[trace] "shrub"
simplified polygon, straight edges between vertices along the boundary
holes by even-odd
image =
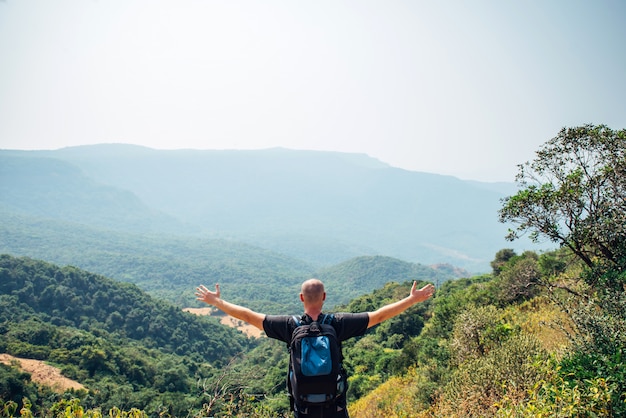
[[[602,378],[595,378],[586,381],[584,386],[576,385],[564,378],[563,372],[554,359],[549,359],[544,362],[538,363],[534,366],[542,377],[531,389],[527,391],[522,401],[508,394],[497,404],[498,410],[495,417],[517,418],[522,417],[593,417],[602,416],[624,416],[612,410],[613,396],[615,387]]]
[[[546,356],[539,343],[534,337],[524,334],[519,334],[511,337],[493,349],[483,356],[468,360],[462,364],[454,371],[450,380],[441,393],[439,407],[441,416],[485,417],[495,415],[497,409],[495,406],[512,390],[516,392],[522,392],[533,387],[540,375],[539,371],[533,367],[533,362],[538,358],[542,358]]]
[[[461,364],[469,360],[476,359],[486,354],[493,349],[499,346],[501,342],[507,339],[512,333],[516,332],[516,327],[509,324],[502,319],[503,313],[491,305],[481,307],[471,307],[459,315],[455,322],[453,333],[450,344],[450,351],[452,359],[452,363],[456,365]]]

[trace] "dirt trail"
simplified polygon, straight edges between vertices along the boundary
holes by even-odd
[[[31,374],[31,380],[36,383],[51,387],[55,392],[62,393],[68,389],[85,389],[84,385],[63,376],[58,368],[46,364],[42,361],[38,360],[20,358],[14,357],[8,354],[0,354],[0,362],[10,365],[14,362],[18,362],[21,369]]]
[[[248,336],[257,338],[261,336],[263,332],[257,328],[251,325],[245,323],[237,319],[227,315],[223,315],[225,316],[220,316],[220,322],[225,325],[233,327],[241,331]],[[209,307],[205,308],[187,308],[183,309],[183,311],[192,313],[198,315],[211,315],[214,310]]]

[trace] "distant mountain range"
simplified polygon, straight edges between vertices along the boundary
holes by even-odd
[[[0,210],[8,214],[86,225],[104,230],[183,237],[206,237],[236,240],[299,259],[319,268],[364,255],[382,255],[422,264],[446,263],[475,272],[486,272],[496,252],[503,248],[524,249],[505,241],[507,226],[498,223],[497,214],[502,198],[515,192],[514,183],[483,183],[395,168],[362,154],[275,149],[242,151],[156,150],[132,145],[104,144],[68,148],[52,151],[0,150]]]

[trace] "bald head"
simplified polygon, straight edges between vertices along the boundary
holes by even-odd
[[[325,299],[325,291],[323,283],[317,279],[309,279],[302,284],[301,291],[301,300],[307,304],[321,304]]]

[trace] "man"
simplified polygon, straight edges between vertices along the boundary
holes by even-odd
[[[350,338],[363,335],[367,329],[374,326],[403,312],[415,304],[427,300],[434,294],[435,288],[432,284],[428,284],[420,289],[416,289],[416,282],[413,282],[410,294],[403,299],[384,306],[373,312],[357,313],[339,313],[334,315],[333,326],[340,342]],[[293,331],[298,326],[292,316],[262,314],[245,307],[230,303],[221,299],[219,283],[214,292],[201,285],[196,289],[197,299],[213,306],[231,316],[248,323],[265,332],[268,337],[290,343]],[[317,279],[309,279],[302,284],[300,296],[304,310],[303,320],[315,321],[321,318],[323,304],[326,298],[326,294],[323,283]],[[294,407],[295,418],[320,417],[347,418],[346,398],[344,393],[331,408],[319,408],[315,411],[310,408],[302,408]]]

